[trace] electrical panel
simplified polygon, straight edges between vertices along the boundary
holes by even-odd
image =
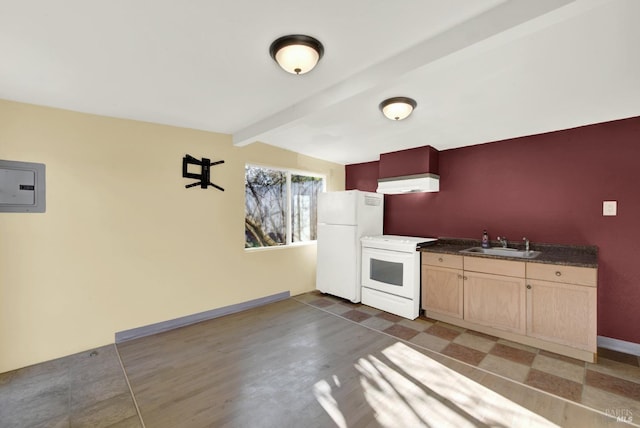
[[[36,163],[0,160],[0,212],[23,212],[27,213],[32,212],[45,212],[46,201],[45,184],[45,164]]]

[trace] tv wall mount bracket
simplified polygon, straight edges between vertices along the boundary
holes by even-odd
[[[190,178],[199,180],[200,181],[185,185],[185,188],[191,188],[199,185],[203,190],[211,186],[221,191],[225,189],[211,182],[210,173],[210,167],[217,165],[222,164],[226,161],[222,160],[212,162],[207,158],[197,159],[188,154],[183,157],[182,170],[182,176],[185,178]],[[188,171],[189,165],[196,165],[201,167],[200,173],[193,173]]]

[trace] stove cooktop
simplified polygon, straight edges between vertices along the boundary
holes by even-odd
[[[414,251],[418,248],[437,242],[437,238],[418,237],[412,236],[390,235],[380,235],[376,236],[365,236],[360,239],[363,247],[395,250]]]

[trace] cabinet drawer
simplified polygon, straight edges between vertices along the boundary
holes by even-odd
[[[422,252],[422,265],[428,265],[437,266],[456,269],[463,269],[463,257],[459,255],[436,253]]]
[[[565,283],[575,284],[595,287],[597,283],[597,269],[593,268],[559,265],[555,265],[535,263],[527,263],[526,272],[527,278],[534,279]]]
[[[492,274],[525,278],[525,262],[491,259],[469,256],[464,256],[464,270],[468,271]]]

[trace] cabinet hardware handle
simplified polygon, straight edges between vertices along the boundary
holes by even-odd
[[[443,262],[443,258],[441,256],[438,260],[439,262]]]
[[[464,277],[460,274],[457,275],[459,279],[462,279]]]
[[[463,279],[466,280],[469,278],[467,276],[463,276]]]
[[[527,284],[526,287],[528,289],[532,289],[532,286],[529,284]]]
[[[560,276],[563,274],[559,271],[556,271],[555,274],[556,276]]]

